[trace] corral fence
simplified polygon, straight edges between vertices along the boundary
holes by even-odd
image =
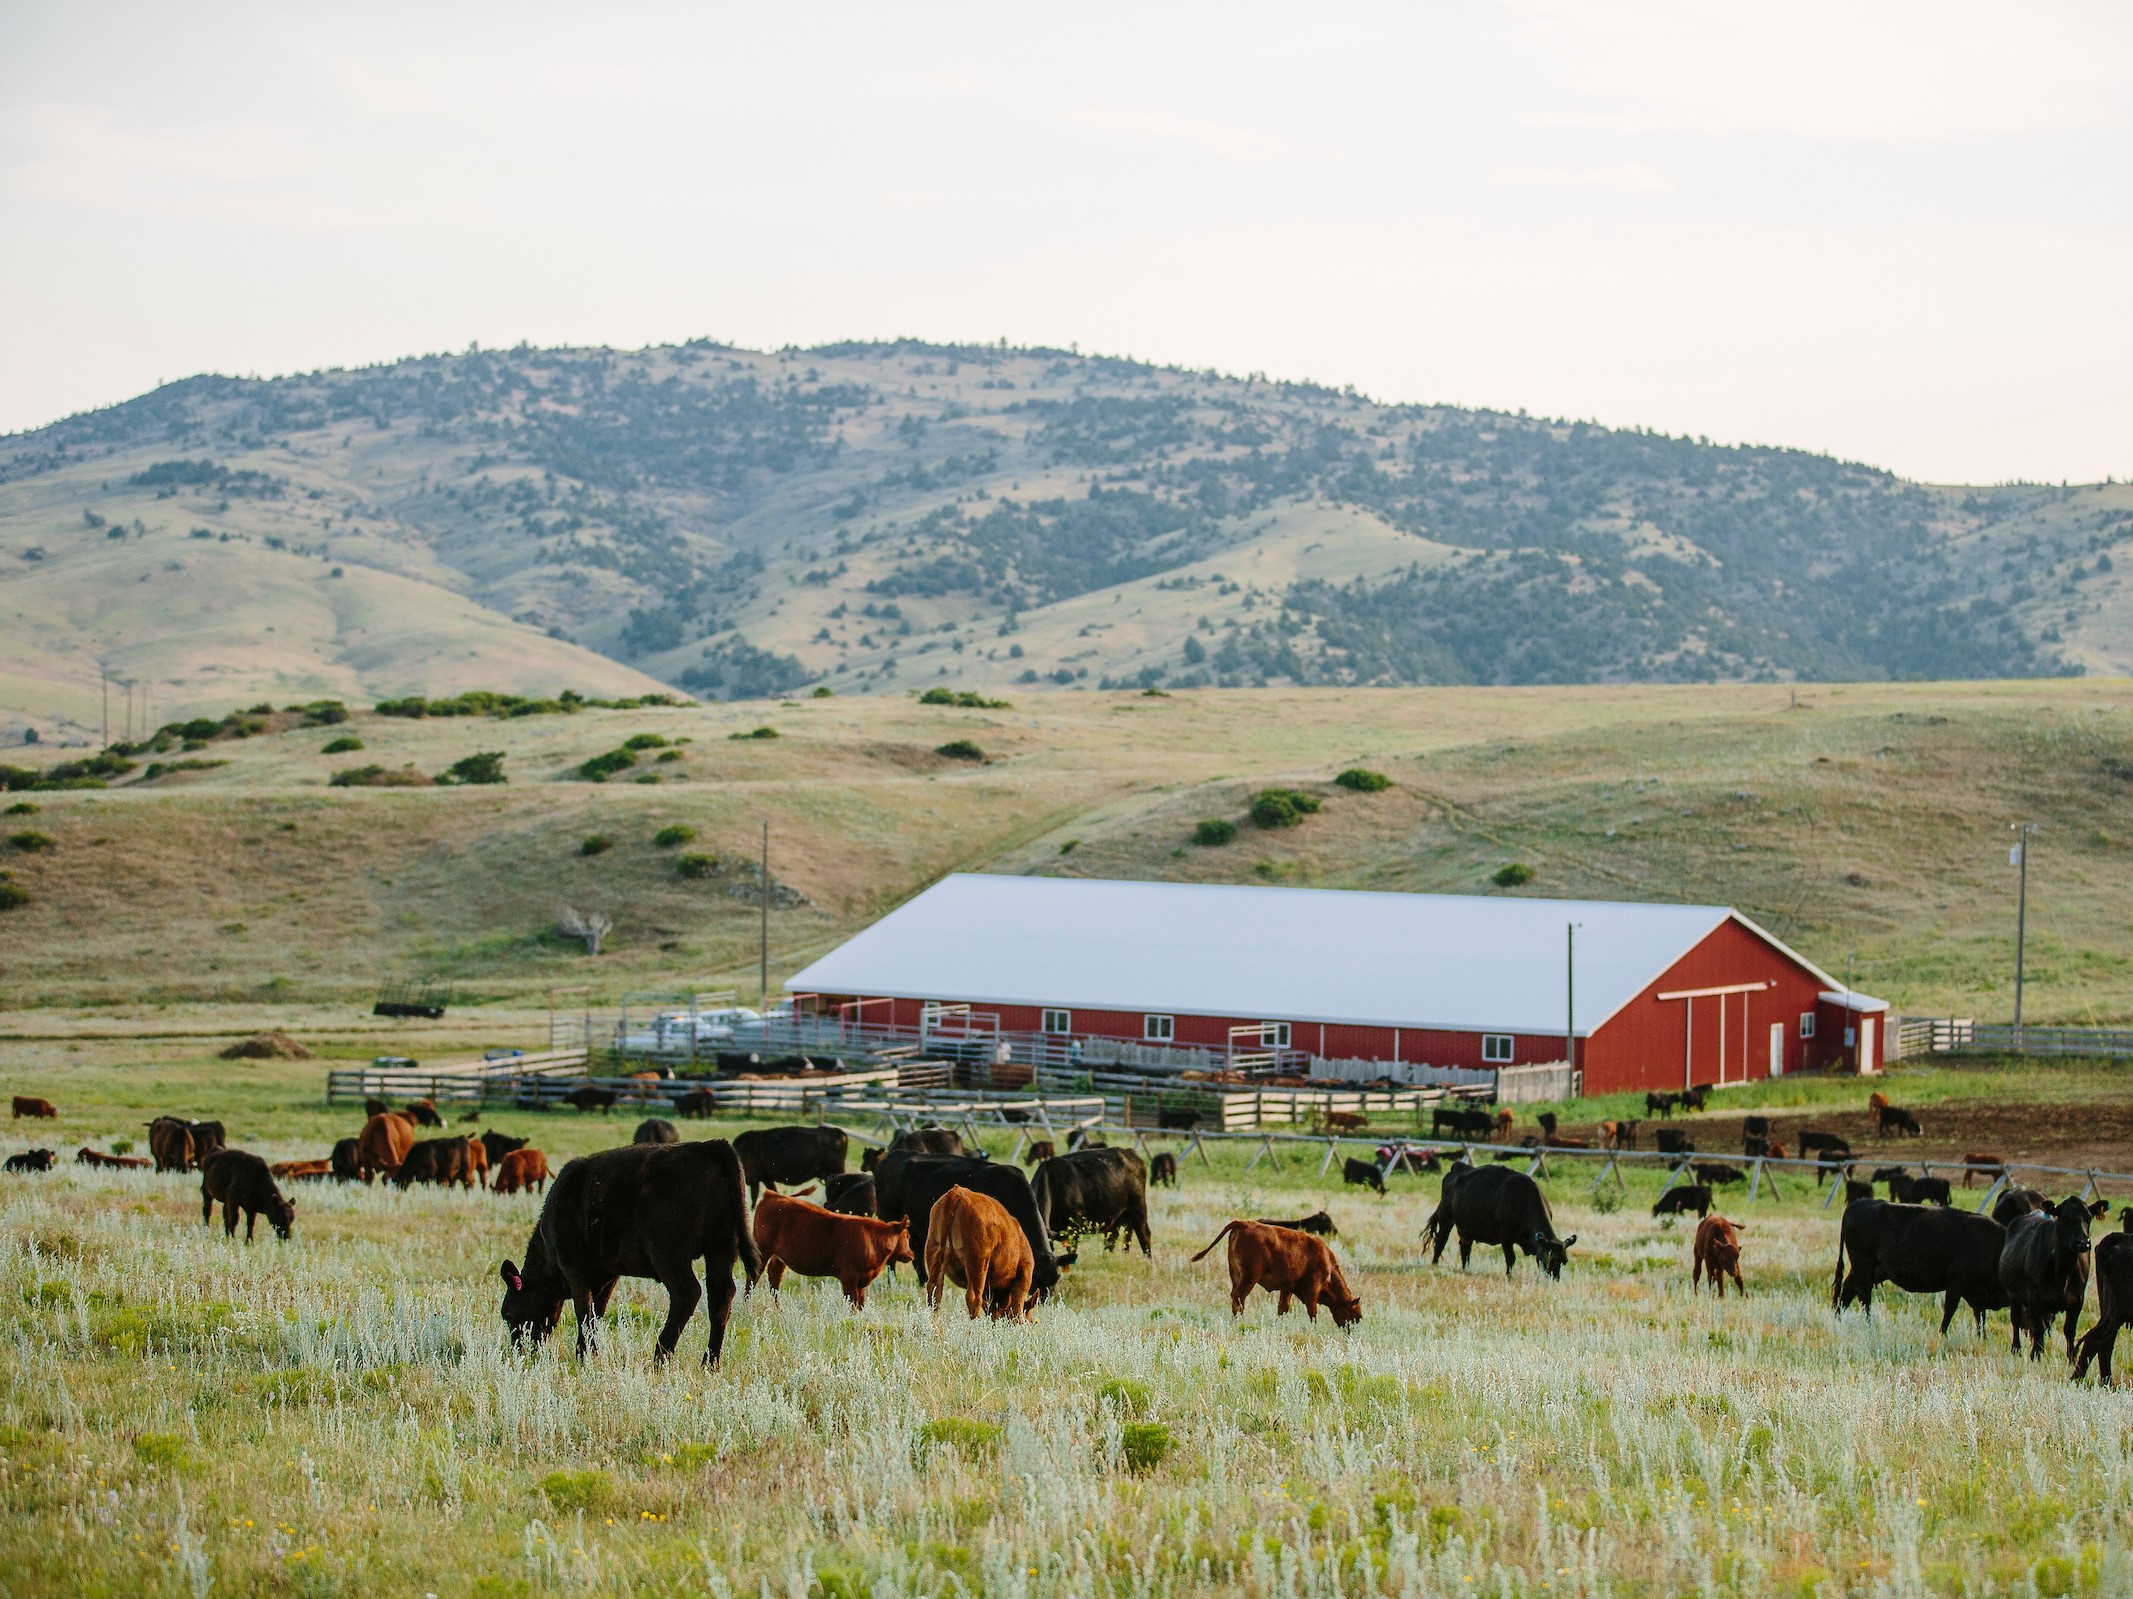
[[[1963,1018],[1904,1017],[1898,1025],[1899,1054],[1905,1057],[1930,1054],[1988,1054],[2133,1059],[2133,1030],[2085,1027],[1994,1024]]]

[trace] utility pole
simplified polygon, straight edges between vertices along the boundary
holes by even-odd
[[[108,748],[110,743],[109,734],[109,708],[108,699],[109,679],[108,668],[99,661],[102,702],[102,746]]]
[[[2018,867],[2017,941],[2015,955],[2014,1042],[2017,1052],[2021,1047],[2025,974],[2026,913],[2026,887],[2028,844],[2031,836],[2036,830],[2036,824],[2024,822],[2009,825],[2018,835],[2017,843],[2010,853],[2010,863]]]
[[[767,1017],[768,1007],[768,938],[770,895],[770,879],[768,867],[769,824],[766,817],[762,823],[760,878],[759,1008]]]
[[[1570,1089],[1575,1092],[1577,1081],[1574,1012],[1574,938],[1577,922],[1566,923],[1566,1032],[1565,1037],[1566,1059],[1571,1078]]]

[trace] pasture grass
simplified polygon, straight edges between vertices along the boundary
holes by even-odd
[[[929,1315],[906,1273],[852,1315],[832,1284],[802,1281],[739,1302],[722,1369],[704,1372],[700,1319],[667,1369],[650,1362],[664,1292],[625,1282],[600,1353],[579,1364],[565,1336],[535,1356],[512,1353],[497,1321],[496,1262],[520,1254],[538,1202],[530,1196],[302,1185],[294,1241],[229,1242],[199,1221],[197,1179],[74,1169],[0,1184],[0,1302],[7,1352],[0,1402],[0,1570],[8,1593],[703,1594],[835,1599],[896,1595],[2047,1594],[2127,1592],[2133,1443],[2123,1399],[2006,1353],[2003,1322],[1938,1338],[1935,1306],[1887,1293],[1871,1319],[1829,1312],[1836,1222],[1805,1193],[1728,1209],[1742,1224],[1749,1297],[1719,1302],[1688,1290],[1689,1227],[1646,1215],[1658,1178],[1637,1172],[1619,1209],[1598,1210],[1567,1165],[1549,1185],[1560,1229],[1580,1235],[1562,1283],[1480,1251],[1467,1275],[1417,1254],[1435,1180],[1397,1177],[1384,1199],[1315,1176],[1315,1161],[1244,1170],[1248,1150],[1228,1145],[1153,1197],[1154,1259],[1086,1244],[1059,1297],[1024,1328]],[[55,1148],[131,1135],[156,1107],[224,1117],[237,1141],[275,1157],[315,1154],[358,1115],[319,1104],[317,1064],[121,1061],[46,1067],[14,1085],[61,1102]],[[1348,1334],[1256,1301],[1232,1323],[1220,1257],[1187,1262],[1229,1216],[1291,1215],[1325,1203],[1366,1319]],[[561,1156],[621,1141],[636,1118],[496,1113],[487,1118]],[[1979,1081],[1953,1072],[1904,1082],[1906,1099]]]

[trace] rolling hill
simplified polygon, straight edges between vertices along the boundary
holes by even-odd
[[[0,444],[0,699],[52,733],[90,726],[100,658],[175,715],[318,693],[359,700],[470,687],[637,695],[657,681],[712,699],[772,695],[820,680],[858,692],[948,686],[1504,684],[1997,678],[2124,670],[2133,662],[2133,606],[2113,552],[2133,533],[2133,485],[1933,487],[1823,456],[1448,407],[1383,405],[1351,391],[1235,378],[1052,350],[883,343],[757,353],[701,341],[647,350],[479,350],[264,381],[200,376]]]

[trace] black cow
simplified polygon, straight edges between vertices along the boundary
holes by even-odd
[[[1054,1255],[1051,1237],[1029,1181],[1016,1166],[970,1157],[899,1153],[885,1158],[875,1175],[877,1204],[882,1220],[908,1219],[915,1265],[922,1283],[925,1279],[925,1245],[932,1207],[952,1187],[959,1185],[999,1201],[1020,1226],[1030,1244],[1033,1258],[1032,1292],[1041,1299],[1057,1288],[1061,1268],[1075,1263],[1074,1253]]]
[[[1771,1130],[1770,1120],[1767,1116],[1758,1114],[1744,1116],[1743,1125],[1743,1138],[1757,1138],[1767,1140]]]
[[[2010,1305],[2013,1328],[2012,1348],[2019,1353],[2023,1332],[2029,1333],[2031,1360],[2038,1359],[2053,1318],[2063,1312],[2068,1360],[2075,1359],[2076,1331],[2090,1276],[2090,1210],[2078,1196],[2070,1196],[2051,1208],[2019,1215],[2008,1228],[1999,1266],[2000,1279]]]
[[[542,1341],[558,1324],[566,1300],[575,1307],[580,1357],[593,1343],[593,1329],[621,1276],[655,1279],[670,1292],[670,1311],[657,1340],[657,1360],[668,1359],[708,1286],[710,1334],[704,1362],[714,1366],[720,1357],[735,1289],[732,1267],[739,1261],[751,1288],[763,1268],[745,1209],[741,1164],[732,1146],[721,1139],[671,1145],[633,1145],[571,1160],[551,1183],[527,1249],[523,1268],[506,1259],[499,1268],[506,1290],[500,1313],[515,1343]],[[702,1288],[693,1266],[700,1257],[706,1262]]]
[[[2008,1231],[1992,1219],[1955,1210],[1866,1199],[1847,1205],[1840,1226],[1840,1243],[1833,1283],[1833,1307],[1840,1312],[1856,1302],[1870,1312],[1873,1287],[1885,1281],[1908,1292],[1943,1294],[1942,1332],[1945,1336],[1959,1303],[1970,1306],[1982,1335],[1987,1312],[2009,1304],[1998,1270]]]
[[[364,1114],[366,1121],[381,1115],[393,1113],[391,1107],[386,1100],[376,1097],[367,1097],[364,1103]]]
[[[2050,1209],[2050,1201],[2040,1191],[2025,1188],[2009,1187],[1995,1203],[1991,1215],[2004,1227],[2011,1227],[2016,1218],[2034,1211]]]
[[[1679,1101],[1679,1095],[1672,1093],[1648,1092],[1645,1097],[1647,1116],[1663,1119],[1670,1118]]]
[[[1950,1183],[1947,1178],[1924,1176],[1913,1178],[1906,1175],[1890,1183],[1891,1196],[1900,1202],[1910,1204],[1930,1203],[1945,1206],[1952,1204]]]
[[[1683,1108],[1696,1112],[1703,1111],[1712,1090],[1710,1084],[1694,1086],[1681,1092],[1677,1101]]]
[[[619,1095],[616,1091],[587,1084],[581,1086],[562,1097],[562,1101],[581,1111],[599,1110],[604,1112],[618,1103]]]
[[[1847,1208],[1855,1202],[1875,1200],[1872,1183],[1846,1178],[1845,1183],[1845,1193]]]
[[[1053,1237],[1070,1241],[1080,1232],[1103,1233],[1107,1250],[1114,1248],[1121,1229],[1139,1241],[1145,1256],[1152,1252],[1146,1200],[1147,1172],[1141,1157],[1134,1150],[1107,1148],[1077,1150],[1039,1165],[1030,1183],[1037,1209]]]
[[[680,1096],[675,1102],[675,1111],[684,1118],[699,1119],[713,1115],[716,1109],[716,1097],[711,1091],[704,1089],[694,1089]]]
[[[392,1174],[392,1181],[403,1190],[417,1181],[446,1187],[456,1183],[465,1188],[474,1188],[477,1171],[470,1152],[475,1140],[461,1135],[419,1141],[411,1146],[404,1160]]]
[[[1799,1131],[1796,1137],[1796,1147],[1803,1158],[1815,1152],[1849,1158],[1851,1153],[1848,1141],[1839,1135],[1810,1129]]]
[[[357,1138],[350,1137],[337,1140],[332,1149],[329,1163],[332,1176],[337,1182],[348,1182],[360,1180],[361,1172],[358,1156],[359,1142]]]
[[[1196,1128],[1203,1118],[1199,1111],[1190,1109],[1161,1109],[1158,1114],[1158,1128],[1170,1130],[1191,1130]]]
[[[1432,1136],[1442,1136],[1449,1132],[1453,1137],[1486,1139],[1492,1135],[1496,1121],[1488,1110],[1438,1106],[1432,1110]]]
[[[245,1217],[247,1243],[253,1241],[256,1220],[264,1214],[277,1236],[284,1240],[290,1238],[295,1207],[279,1190],[264,1160],[251,1152],[221,1148],[212,1153],[201,1165],[202,1181],[203,1225],[210,1223],[216,1201],[223,1203],[225,1235],[233,1238],[240,1209]]]
[[[828,1124],[817,1126],[789,1126],[745,1131],[731,1141],[746,1178],[751,1206],[765,1184],[798,1184],[844,1172],[849,1143],[848,1134],[840,1127]]]
[[[984,1158],[980,1151],[966,1147],[960,1134],[948,1128],[930,1124],[919,1128],[897,1133],[888,1146],[888,1153],[904,1151],[916,1154],[930,1154]]]
[[[1067,1139],[1069,1153],[1085,1148],[1098,1148],[1109,1147],[1105,1139],[1085,1128],[1077,1128],[1069,1131]]]
[[[1535,1118],[1537,1124],[1541,1126],[1546,1140],[1552,1143],[1558,1135],[1559,1118],[1556,1112],[1544,1111],[1537,1114]]]
[[[1025,1163],[1033,1167],[1048,1159],[1054,1158],[1058,1151],[1052,1140],[1033,1140],[1023,1158]]]
[[[671,1144],[679,1142],[679,1133],[671,1121],[656,1117],[646,1119],[636,1128],[632,1140],[633,1144]]]
[[[1337,1227],[1328,1213],[1322,1210],[1297,1219],[1283,1220],[1262,1219],[1259,1224],[1280,1227],[1321,1236],[1338,1236]]]
[[[1664,1192],[1651,1210],[1654,1218],[1667,1214],[1679,1214],[1692,1211],[1700,1217],[1707,1214],[1713,1202],[1712,1191],[1707,1185],[1679,1185]]]
[[[876,1186],[873,1173],[834,1173],[824,1178],[824,1205],[826,1209],[844,1214],[872,1217],[877,1214]]]
[[[8,1157],[4,1164],[4,1170],[11,1173],[48,1172],[54,1169],[55,1152],[49,1149],[30,1149]]]
[[[1375,1163],[1350,1157],[1343,1160],[1343,1180],[1345,1184],[1367,1186],[1382,1195],[1385,1191],[1382,1169]]]
[[[1438,1206],[1422,1230],[1425,1244],[1433,1247],[1432,1264],[1438,1263],[1454,1232],[1458,1235],[1461,1269],[1466,1270],[1475,1243],[1502,1246],[1509,1278],[1519,1249],[1524,1249],[1551,1278],[1559,1279],[1575,1234],[1563,1239],[1556,1236],[1547,1202],[1532,1178],[1505,1167],[1456,1165],[1445,1175]]]
[[[522,1137],[514,1137],[492,1130],[486,1130],[480,1134],[479,1140],[483,1146],[489,1162],[492,1166],[500,1164],[505,1155],[526,1146],[529,1140]]]
[[[1174,1187],[1178,1185],[1178,1159],[1174,1152],[1164,1151],[1154,1155],[1150,1163],[1149,1176],[1151,1184]]]
[[[1914,1113],[1906,1109],[1891,1105],[1880,1108],[1877,1132],[1884,1136],[1894,1133],[1899,1136],[1922,1137],[1922,1128]]]
[[[2112,1383],[2112,1358],[2118,1331],[2133,1315],[2133,1236],[2124,1231],[2106,1236],[2096,1243],[2093,1253],[2093,1267],[2097,1288],[2099,1308],[2099,1321],[2080,1339],[2072,1375],[2077,1381],[2085,1375],[2092,1361],[2097,1363],[2100,1379],[2106,1386]],[[2133,1225],[2133,1210],[2128,1210],[2124,1219],[2128,1225]]]
[[[1662,1128],[1654,1130],[1654,1134],[1658,1150],[1663,1153],[1674,1154],[1692,1153],[1695,1147],[1683,1129]]]
[[[1725,1163],[1712,1161],[1695,1161],[1690,1163],[1692,1171],[1699,1182],[1707,1186],[1724,1185],[1746,1181],[1746,1174],[1737,1167]]]

